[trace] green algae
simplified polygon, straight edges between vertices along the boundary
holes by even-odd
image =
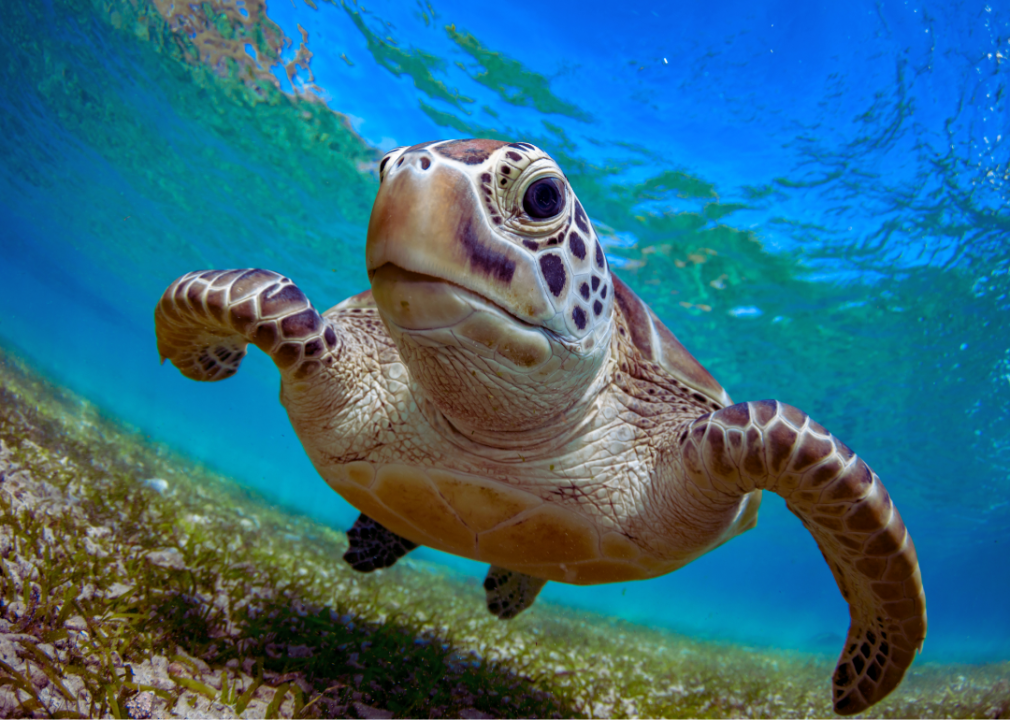
[[[64,133],[94,150],[97,163],[115,167],[130,192],[93,182],[89,167],[70,170],[82,174],[74,184],[94,208],[104,209],[86,230],[107,242],[88,248],[98,263],[125,276],[136,274],[147,256],[185,258],[196,267],[207,264],[193,237],[166,230],[161,213],[177,228],[191,227],[193,218],[220,216],[220,199],[226,196],[234,222],[216,232],[205,223],[200,233],[224,250],[256,242],[257,234],[242,218],[255,218],[277,236],[292,238],[341,264],[333,243],[306,234],[314,210],[333,228],[364,226],[378,183],[370,169],[382,154],[355,134],[347,118],[331,110],[311,95],[287,95],[262,73],[248,78],[237,63],[250,31],[233,4],[214,3],[213,24],[202,5],[165,19],[153,3],[108,3],[97,0],[60,0],[55,4],[62,27],[86,26],[99,42],[75,44],[72,53],[54,33],[32,32],[47,22],[49,10],[36,3],[0,3],[0,23],[11,42],[0,46],[0,79],[12,97],[24,96],[25,114],[3,113],[0,129],[11,144],[25,141],[32,132],[34,111],[58,122]],[[12,153],[8,167],[32,186],[47,188],[68,173],[57,157],[41,162]],[[199,40],[211,32],[233,51],[222,65],[196,60],[206,54]],[[255,46],[265,69],[283,40],[268,32]],[[111,67],[101,48],[114,38],[123,61]],[[268,201],[286,209],[263,218],[258,212]],[[227,20],[236,38],[228,42],[217,30]],[[194,175],[194,167],[216,167],[212,178]],[[194,40],[184,30],[199,23],[199,32]],[[161,108],[159,122],[152,122],[150,107]],[[156,200],[159,210],[154,213],[143,199]],[[53,205],[53,214],[66,212],[60,203]],[[264,17],[258,20],[268,29],[275,26]]]
[[[450,25],[445,28],[451,40],[461,49],[472,57],[481,69],[477,71],[467,71],[473,80],[493,91],[503,100],[510,104],[523,107],[532,107],[545,114],[557,114],[585,122],[592,121],[591,115],[578,107],[557,97],[550,89],[548,78],[530,70],[517,61],[484,45],[472,34],[456,29],[455,25]]]
[[[442,100],[465,112],[464,104],[474,103],[474,99],[462,95],[455,89],[450,89],[443,81],[436,78],[433,73],[445,68],[445,63],[441,58],[419,49],[404,50],[398,47],[398,43],[391,37],[381,38],[369,28],[363,16],[363,10],[350,8],[345,1],[339,4],[365,39],[369,50],[376,62],[397,77],[406,76],[410,78],[416,88],[430,98]]]
[[[345,534],[268,503],[224,477],[122,427],[83,400],[38,378],[11,354],[0,354],[0,549],[4,558],[0,575],[0,700],[7,698],[6,715],[143,717],[141,699],[161,715],[334,717],[380,708],[398,716],[829,717],[830,657],[699,642],[669,632],[540,603],[510,623],[488,615],[479,582],[410,558],[372,575],[357,574],[339,559],[347,546]],[[900,688],[866,715],[876,717],[1005,717],[1010,709],[1010,663],[981,666],[915,665]]]

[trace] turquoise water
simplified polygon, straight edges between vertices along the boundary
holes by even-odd
[[[277,400],[277,372],[261,354],[252,353],[235,379],[199,385],[158,364],[152,321],[153,306],[169,281],[191,269],[260,266],[291,276],[320,308],[367,288],[363,258],[365,227],[377,184],[375,162],[388,147],[440,138],[481,136],[533,141],[558,159],[604,238],[610,262],[738,401],[773,397],[804,409],[862,455],[882,477],[916,540],[931,623],[922,657],[938,661],[1010,660],[1010,210],[1009,9],[1005,3],[723,3],[719,4],[443,3],[210,2],[184,7],[165,0],[18,0],[0,3],[0,342],[29,358],[38,369],[159,439],[314,517],[348,528],[357,513],[322,484],[305,457]],[[813,541],[777,498],[767,497],[758,527],[677,573],[651,582],[584,588],[548,584],[546,598],[710,638],[837,653],[848,612]],[[424,555],[482,577],[485,569],[426,550]]]

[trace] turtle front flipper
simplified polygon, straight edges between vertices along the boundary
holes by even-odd
[[[214,270],[189,273],[173,282],[162,296],[154,313],[159,353],[163,359],[169,359],[188,378],[203,381],[222,380],[234,374],[246,352],[246,345],[251,342],[268,354],[282,372],[297,378],[313,373],[338,344],[338,336],[332,325],[315,310],[302,291],[287,278],[274,272],[257,269],[241,270]]]
[[[394,533],[362,513],[348,532],[349,548],[342,557],[354,569],[361,572],[368,572],[392,566],[400,558],[418,546],[418,545]]]
[[[484,582],[488,610],[502,620],[512,619],[531,606],[547,581],[518,572],[492,565]]]
[[[834,711],[844,715],[859,713],[889,694],[900,682],[925,638],[926,626],[925,598],[914,545],[898,512],[876,474],[848,448],[800,410],[771,400],[734,405],[698,418],[679,438],[690,494],[700,501],[728,502],[758,488],[781,494],[790,510],[800,518],[816,540],[850,609],[851,625],[833,678]]]

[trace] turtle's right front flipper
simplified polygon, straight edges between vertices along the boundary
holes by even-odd
[[[310,375],[328,361],[339,339],[332,325],[315,310],[302,291],[287,278],[273,272],[259,269],[213,270],[189,273],[173,282],[165,292],[156,308],[155,321],[159,353],[163,359],[169,359],[185,376],[195,380],[212,381],[224,379],[234,374],[246,352],[247,343],[252,343],[268,354],[283,373],[298,379]]]

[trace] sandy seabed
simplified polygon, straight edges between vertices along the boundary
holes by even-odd
[[[0,716],[5,717],[656,717],[832,717],[829,694],[833,657],[706,642],[542,602],[514,620],[502,623],[487,612],[480,582],[408,557],[390,569],[363,576],[339,560],[347,546],[345,534],[273,505],[238,484],[129,430],[80,398],[40,378],[12,353],[0,351]],[[1010,717],[1010,663],[971,666],[915,663],[899,690],[865,714],[870,717]]]

